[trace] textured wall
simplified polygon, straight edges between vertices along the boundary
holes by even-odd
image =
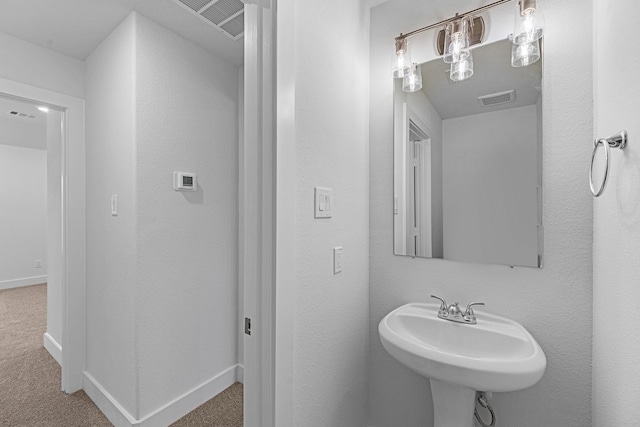
[[[134,320],[135,302],[136,212],[134,188],[135,178],[135,15],[131,15],[110,34],[86,60],[86,199],[87,277],[86,300],[87,332],[86,369],[129,413],[134,414],[136,409],[135,335]],[[112,194],[118,194],[118,216],[111,216],[110,199]]]
[[[0,50],[3,54],[3,59],[0,63],[0,77],[69,95],[84,98],[84,62],[22,40],[0,32]]]
[[[87,305],[88,329],[87,370],[134,418],[140,419],[161,408],[237,363],[237,215],[238,69],[144,17],[133,13],[87,59],[87,214],[88,252]],[[173,171],[198,173],[197,192],[175,192],[172,187]],[[110,195],[118,193],[119,216],[110,216]]]
[[[139,16],[136,37],[136,104],[137,146],[136,189],[138,267],[136,277],[137,366],[139,374],[139,398],[140,416],[146,415],[237,364],[238,302],[237,273],[238,265],[238,69],[143,16]],[[198,174],[197,192],[177,192],[172,189],[172,171],[194,172]]]
[[[295,65],[295,158],[296,166],[295,239],[294,340],[294,426],[319,427],[365,426],[366,420],[368,337],[368,167],[368,14],[362,1],[329,0],[321,2],[295,2],[295,38],[291,40]],[[333,217],[329,219],[314,219],[314,186],[333,188]],[[343,272],[333,275],[332,250],[336,245],[344,248]]]
[[[46,150],[9,145],[0,145],[0,200],[2,204],[0,211],[0,279],[0,289],[17,286],[15,281],[21,284],[34,284],[43,282],[42,278],[21,283],[21,280],[47,275],[46,260],[47,189],[46,166]],[[41,127],[38,138],[46,139],[45,128]],[[35,268],[36,259],[42,260],[42,268]]]
[[[625,151],[612,148],[610,178],[603,195],[594,201],[593,285],[593,397],[592,410],[594,427],[620,426],[625,427],[637,426],[640,419],[640,396],[638,355],[640,351],[640,337],[635,316],[640,295],[639,279],[640,275],[640,122],[637,115],[640,110],[640,84],[636,76],[629,73],[640,65],[640,57],[636,54],[628,56],[624,46],[619,41],[633,36],[631,28],[640,18],[640,13],[635,2],[628,0],[616,1],[594,0],[594,100],[594,136],[604,137],[625,128],[631,138]],[[600,165],[604,161],[601,147],[596,159]],[[618,66],[621,57],[625,58],[624,66]]]
[[[537,339],[547,355],[548,365],[544,378],[532,388],[515,393],[495,394],[492,400],[500,426],[590,426],[591,348],[591,284],[592,202],[586,179],[591,153],[591,74],[592,58],[591,39],[582,33],[580,23],[591,21],[591,3],[577,0],[546,2],[547,35],[545,41],[544,86],[544,144],[543,165],[545,245],[544,254],[545,264],[543,269],[468,264],[449,261],[396,257],[392,255],[392,154],[392,83],[388,74],[393,36],[411,29],[391,19],[396,9],[393,0],[372,10],[371,55],[370,277],[370,327],[371,355],[370,380],[370,427],[398,426],[398,419],[406,427],[431,425],[432,410],[427,381],[405,368],[385,352],[378,339],[377,325],[384,315],[396,307],[411,301],[427,301],[431,293],[462,302],[483,301],[487,304],[483,310],[512,318],[522,323]],[[435,20],[421,2],[415,2],[411,15],[423,24]],[[465,9],[460,1],[447,14],[452,15],[456,6]]]

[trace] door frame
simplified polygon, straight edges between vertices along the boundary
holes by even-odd
[[[61,322],[62,330],[61,345],[62,349],[61,366],[62,370],[61,389],[68,394],[82,389],[85,363],[85,299],[86,265],[85,214],[85,156],[84,133],[84,103],[82,99],[2,78],[0,78],[0,94],[47,106],[60,111],[62,115],[61,179],[62,187],[62,250],[61,283],[62,293]]]
[[[293,427],[294,412],[293,383],[293,293],[295,278],[294,260],[295,236],[294,224],[295,188],[295,77],[294,20],[295,0],[246,0],[245,6],[244,119],[244,136],[240,150],[240,278],[243,288],[243,317],[251,318],[251,335],[243,334],[244,356],[244,425],[248,427]]]

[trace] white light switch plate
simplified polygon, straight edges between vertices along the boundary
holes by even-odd
[[[334,274],[340,273],[342,271],[343,259],[343,248],[341,247],[336,247],[333,249],[334,261]]]
[[[111,197],[111,215],[113,216],[117,216],[118,214],[118,201],[117,194],[112,194]]]
[[[314,218],[328,218],[332,217],[333,198],[332,194],[332,190],[328,188],[315,187],[315,211]]]

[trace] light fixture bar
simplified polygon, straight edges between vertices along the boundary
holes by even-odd
[[[394,39],[399,40],[403,40],[423,32],[430,30],[434,28],[440,27],[448,23],[474,15],[481,13],[492,8],[503,4],[512,1],[510,0],[499,0],[489,4],[461,14],[457,14],[453,17],[444,20],[410,32],[405,34],[402,34]]]

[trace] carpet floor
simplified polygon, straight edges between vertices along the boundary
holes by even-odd
[[[61,370],[57,363],[43,347],[43,335],[46,331],[46,284],[0,291],[0,427],[63,427],[108,426],[112,425],[83,391],[68,395],[60,391]],[[242,427],[242,384],[237,383],[171,425],[178,427],[202,426],[219,427]]]

